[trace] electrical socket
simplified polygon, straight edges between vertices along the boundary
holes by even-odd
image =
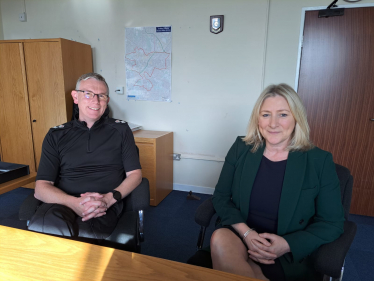
[[[181,159],[181,154],[177,154],[176,153],[172,154],[173,156],[173,160],[180,161]]]
[[[24,22],[28,21],[27,20],[27,16],[25,11],[24,13],[20,13],[19,16],[19,21]]]

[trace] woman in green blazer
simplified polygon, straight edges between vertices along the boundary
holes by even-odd
[[[340,197],[340,186],[331,154],[313,146],[309,139],[309,127],[307,123],[305,110],[296,92],[288,84],[272,85],[265,89],[258,99],[252,113],[246,137],[238,137],[228,153],[217,185],[213,197],[213,204],[223,227],[216,230],[211,237],[211,252],[214,269],[220,270],[265,280],[313,280],[316,275],[308,257],[321,245],[334,241],[343,233],[344,215]]]

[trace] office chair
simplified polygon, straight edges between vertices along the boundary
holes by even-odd
[[[345,167],[338,164],[335,164],[338,177],[340,182],[342,205],[343,205],[345,221],[344,224],[344,233],[336,240],[330,243],[321,246],[311,256],[316,271],[321,274],[321,280],[341,280],[343,275],[345,257],[354,238],[357,229],[357,225],[354,222],[348,221],[349,212],[352,194],[353,178],[349,170]],[[202,249],[206,228],[209,226],[211,219],[215,213],[212,201],[212,198],[207,198],[197,209],[195,215],[195,222],[200,225],[200,231],[197,244],[197,251],[186,263],[209,268],[212,268],[212,262],[210,252]]]

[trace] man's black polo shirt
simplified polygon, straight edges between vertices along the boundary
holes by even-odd
[[[76,119],[72,121],[50,129],[43,142],[42,153],[37,175],[36,180],[45,180],[54,182],[54,185],[70,195],[79,195],[85,192],[94,192],[105,193],[109,192],[120,185],[125,178],[127,172],[141,168],[138,155],[136,149],[133,135],[131,130],[126,122],[107,117],[108,113],[107,111],[89,130],[85,122],[81,122]]]

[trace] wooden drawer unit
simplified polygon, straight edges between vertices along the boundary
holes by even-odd
[[[139,154],[143,177],[147,178],[149,180],[150,188],[150,206],[157,206],[173,189],[173,132],[140,130],[134,132],[135,143],[139,149]]]

